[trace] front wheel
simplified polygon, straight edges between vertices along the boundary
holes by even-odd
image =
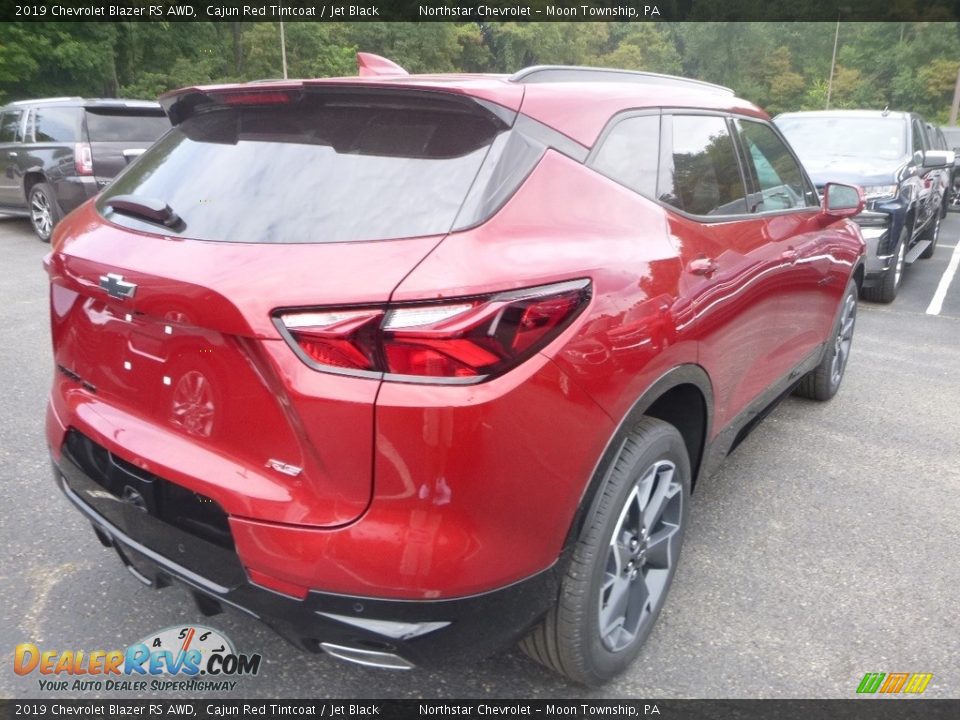
[[[854,281],[850,280],[841,302],[839,314],[818,366],[802,378],[794,392],[799,396],[820,401],[830,400],[838,391],[844,376],[851,349],[857,314],[857,287]]]
[[[905,259],[909,235],[905,226],[901,232],[894,250],[893,264],[886,270],[876,286],[863,289],[863,297],[871,302],[890,303],[895,299],[900,286],[905,265]]]
[[[579,683],[599,686],[629,667],[652,630],[662,608],[675,573],[687,517],[691,483],[690,464],[683,438],[671,424],[645,417],[632,428],[605,484],[600,490],[567,567],[556,604],[537,628],[521,642],[521,648],[535,660]]]

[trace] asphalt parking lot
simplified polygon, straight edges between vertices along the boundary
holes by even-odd
[[[502,698],[851,697],[865,672],[933,672],[925,697],[960,697],[960,389],[960,276],[953,280],[938,316],[926,313],[960,237],[960,214],[945,220],[937,253],[907,270],[899,298],[890,306],[862,303],[847,377],[838,397],[825,405],[791,398],[781,405],[695,495],[683,556],[666,609],[638,661],[625,676],[597,691],[571,686],[514,650],[478,664],[439,672],[367,670],[323,656],[304,655],[252,620],[233,612],[205,620],[181,589],[148,590],[136,582],[53,487],[43,436],[44,403],[52,368],[48,337],[47,286],[40,259],[49,249],[34,238],[25,220],[0,217],[0,377],[3,383],[0,437],[0,698],[40,697],[36,676],[20,677],[13,672],[13,648],[29,641],[48,649],[118,649],[167,626],[204,622],[226,633],[241,651],[262,653],[261,674],[243,681],[235,696],[276,698],[449,697]]]

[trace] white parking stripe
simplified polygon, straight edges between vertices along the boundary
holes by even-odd
[[[926,310],[926,314],[935,315],[939,315],[949,287],[960,265],[960,242],[954,248],[954,249],[947,267],[941,278],[937,288],[929,305]]]

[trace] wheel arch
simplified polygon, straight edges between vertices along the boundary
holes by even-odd
[[[861,258],[856,264],[851,277],[855,281],[858,292],[862,289],[865,273],[865,266],[863,261]]]
[[[691,491],[695,488],[704,464],[713,415],[713,397],[712,384],[705,370],[698,365],[691,363],[678,366],[661,375],[634,403],[618,424],[596,466],[569,528],[564,547],[569,548],[578,538],[603,486],[619,455],[632,425],[642,417],[653,417],[667,422],[677,428],[684,440],[691,463]]]
[[[48,182],[48,179],[41,170],[34,168],[24,173],[23,180],[23,185],[24,199],[28,201],[30,192],[33,187],[39,183]]]

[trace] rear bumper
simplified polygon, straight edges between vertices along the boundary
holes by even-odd
[[[299,599],[261,587],[251,581],[233,550],[215,546],[142,512],[142,522],[133,524],[118,522],[115,512],[101,513],[88,499],[104,496],[103,489],[65,453],[53,465],[55,482],[74,506],[89,520],[102,544],[114,548],[127,569],[142,583],[160,589],[175,581],[188,589],[202,614],[213,615],[230,606],[260,620],[301,649],[313,652],[323,651],[362,664],[391,668],[434,667],[481,658],[509,646],[529,630],[556,600],[559,584],[557,565],[512,585],[481,594],[449,600],[390,600],[312,591]],[[131,511],[124,503],[108,500],[118,507],[117,513]]]

